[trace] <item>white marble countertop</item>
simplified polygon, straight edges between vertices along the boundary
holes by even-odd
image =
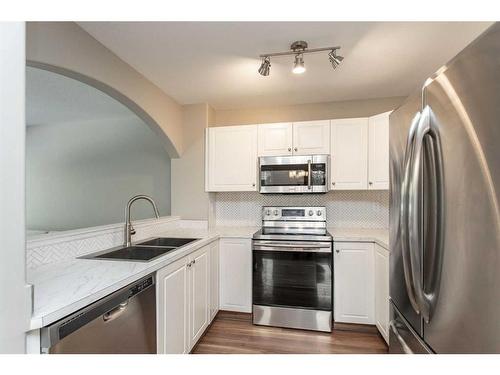
[[[212,230],[180,228],[159,232],[157,237],[176,237],[199,238],[199,240],[149,262],[132,262],[74,258],[56,263],[43,266],[28,271],[28,282],[34,285],[34,309],[31,321],[31,329],[37,329],[48,325],[153,272],[219,238],[252,238],[253,234],[261,228],[252,226],[241,227],[217,227]],[[388,248],[388,230],[360,229],[345,229],[327,228],[336,241],[366,241],[379,243],[383,247]]]
[[[232,227],[233,226],[218,226],[213,229],[221,236],[219,237],[228,238],[252,238],[254,233],[260,230],[262,228],[259,226],[239,226],[241,227],[236,226]]]
[[[219,238],[218,233],[214,231],[191,229],[175,229],[164,232],[158,233],[158,237],[164,236],[177,237],[199,238],[199,240],[187,245],[181,249],[166,254],[149,262],[140,262],[118,261],[74,258],[56,263],[43,266],[28,271],[28,282],[34,286],[33,312],[31,322],[31,329],[36,329],[50,324],[151,273]]]
[[[344,241],[347,242],[351,241],[364,242],[374,242],[378,244],[388,250],[389,250],[389,229],[369,229],[337,228],[326,228],[332,236],[334,241],[340,242]]]

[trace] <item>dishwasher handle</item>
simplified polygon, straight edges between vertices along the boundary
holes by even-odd
[[[101,317],[106,322],[114,319],[124,312],[127,307],[129,298],[133,298],[136,295],[154,286],[155,282],[153,275],[149,275],[107,296],[48,326],[41,329],[41,350],[50,348],[67,336],[81,328],[95,319]]]
[[[116,318],[124,312],[128,305],[129,301],[127,298],[127,300],[121,303],[110,311],[106,312],[102,317],[105,323]]]

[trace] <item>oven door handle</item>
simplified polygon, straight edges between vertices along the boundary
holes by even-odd
[[[258,251],[270,251],[293,252],[312,252],[331,253],[332,249],[330,244],[323,244],[325,245],[319,244],[310,245],[304,244],[297,245],[283,244],[270,244],[254,243],[253,250]]]

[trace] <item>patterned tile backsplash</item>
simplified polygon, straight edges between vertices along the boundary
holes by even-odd
[[[28,269],[33,269],[43,265],[53,263],[121,245],[123,244],[124,239],[123,224],[114,224],[105,226],[90,228],[85,228],[63,232],[55,232],[50,235],[40,235],[27,240],[26,264]],[[136,232],[132,241],[136,241],[152,237],[163,231],[174,229],[179,227],[186,228],[201,229],[207,227],[207,221],[180,220],[176,217],[163,217],[158,220],[142,220],[133,222]]]
[[[281,195],[274,195],[260,194],[256,192],[237,192],[215,193],[215,211],[216,225],[225,226],[259,226],[261,222],[261,210],[263,206],[327,206],[327,226],[338,228],[388,228],[389,222],[389,191],[332,191],[325,194]]]

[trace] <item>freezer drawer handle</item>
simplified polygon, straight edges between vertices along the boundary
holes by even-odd
[[[112,320],[116,318],[123,313],[126,309],[128,305],[128,300],[126,300],[113,309],[103,314],[103,318],[104,322],[107,322]]]
[[[414,354],[414,352],[413,352],[400,334],[395,324],[395,322],[393,319],[390,323],[390,327],[397,339],[401,345],[403,349],[404,353],[409,354]]]

